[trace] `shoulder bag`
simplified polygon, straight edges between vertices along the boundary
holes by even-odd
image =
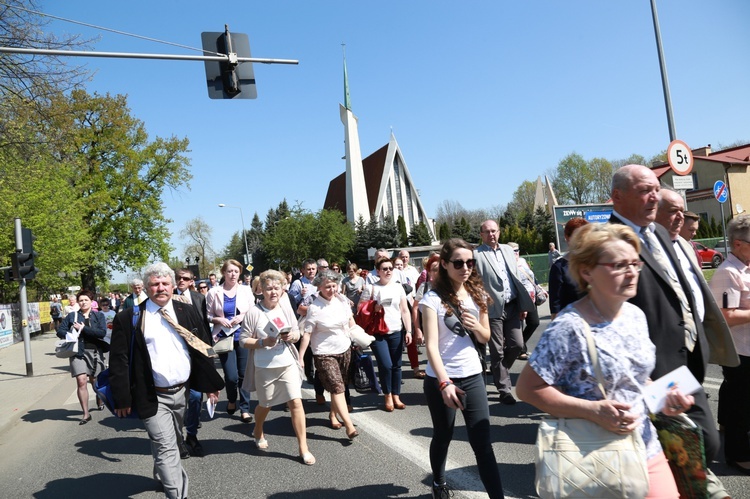
[[[94,383],[94,388],[96,393],[100,400],[112,414],[116,416],[116,407],[110,383],[110,370],[108,367],[98,375]],[[132,384],[132,364],[134,345],[134,339],[136,335],[137,325],[140,318],[140,307],[136,305],[133,308],[134,310],[132,322],[130,351],[129,352],[128,372]],[[137,411],[131,405],[131,411],[129,415],[124,418],[128,419],[133,419],[138,418]]]
[[[542,498],[619,498],[623,499],[642,498],[647,495],[649,488],[645,446],[638,430],[622,435],[611,432],[588,420],[576,418],[546,419],[540,424],[537,435],[535,463],[536,467],[535,484],[538,495]],[[589,326],[585,324],[589,355],[601,390],[605,398],[608,398],[604,386],[604,379],[599,362],[595,342]]]
[[[518,269],[523,272],[527,279],[533,284],[535,296],[534,297],[534,303],[536,306],[540,306],[546,302],[548,298],[548,294],[532,277],[525,269],[518,265]]]

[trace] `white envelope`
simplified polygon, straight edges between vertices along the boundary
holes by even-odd
[[[655,414],[661,411],[665,406],[667,394],[672,388],[677,387],[684,394],[692,394],[696,392],[701,388],[700,384],[686,366],[681,366],[651,383],[643,389],[644,399],[650,411]]]

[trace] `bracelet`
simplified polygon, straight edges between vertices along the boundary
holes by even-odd
[[[263,348],[264,344],[263,346],[263,338],[261,338],[259,343],[260,345],[259,349],[260,348]]]
[[[452,385],[454,384],[452,380],[449,379],[441,382],[440,381],[439,387],[440,391],[443,391],[447,386]]]

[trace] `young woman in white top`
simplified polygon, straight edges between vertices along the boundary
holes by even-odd
[[[475,455],[481,480],[489,497],[494,499],[504,497],[500,475],[490,436],[489,409],[483,375],[483,362],[474,343],[486,344],[490,337],[489,320],[487,312],[487,297],[476,269],[471,245],[460,239],[450,239],[443,246],[440,253],[440,267],[432,288],[419,302],[428,360],[424,389],[434,428],[430,449],[430,458],[433,475],[433,498],[443,498],[452,495],[446,482],[445,471],[448,450],[454,431],[456,409],[462,410],[469,440]]]

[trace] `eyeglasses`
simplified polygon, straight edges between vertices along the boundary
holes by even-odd
[[[632,268],[636,274],[641,272],[643,266],[643,262],[639,260],[640,261],[624,262],[615,262],[611,263],[605,262],[599,262],[595,265],[605,266],[611,269],[613,274],[618,275],[623,274],[627,272]]]
[[[207,289],[207,286],[203,285],[204,286],[199,286],[198,288],[199,290],[206,289]]]
[[[470,270],[474,268],[476,263],[476,259],[470,259],[465,261],[460,259],[458,260],[449,260],[449,262],[453,264],[454,269],[458,270],[463,268],[465,264],[466,266],[469,270]]]
[[[179,276],[176,278],[180,281],[191,281],[194,279],[191,277],[183,276]]]
[[[520,249],[514,249],[513,251],[516,253],[520,253]]]
[[[393,271],[393,267],[382,267],[378,270],[385,272],[391,272]]]

